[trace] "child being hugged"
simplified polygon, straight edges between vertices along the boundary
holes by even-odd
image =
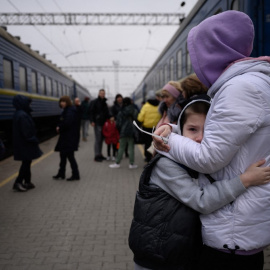
[[[266,162],[262,160],[253,164],[241,175],[229,180],[216,181],[209,175],[200,174],[158,153],[147,165],[142,173],[135,202],[132,222],[129,237],[129,245],[134,254],[135,270],[196,270],[201,268],[197,265],[200,256],[202,247],[200,213],[208,214],[228,204],[232,205],[235,199],[246,191],[249,186],[269,183],[270,167],[258,168]],[[178,120],[178,128],[181,135],[199,143],[203,140],[205,118],[210,106],[209,96],[199,95],[188,100],[181,113]],[[213,184],[204,185],[209,180]],[[197,177],[201,186],[197,185]]]
[[[115,160],[115,157],[117,153],[117,144],[119,141],[119,132],[117,128],[116,129],[116,124],[115,119],[113,115],[110,115],[110,118],[104,123],[102,131],[103,135],[105,138],[105,142],[107,145],[107,160]],[[111,149],[112,147],[113,155],[111,159],[111,156]]]

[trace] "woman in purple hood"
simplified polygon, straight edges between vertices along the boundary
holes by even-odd
[[[229,179],[244,172],[249,165],[259,159],[266,158],[265,166],[269,166],[270,160],[270,146],[269,142],[270,126],[270,57],[249,58],[253,48],[254,28],[251,19],[244,13],[236,11],[227,11],[208,18],[192,29],[188,36],[188,47],[193,68],[200,81],[208,88],[208,95],[213,99],[206,120],[204,130],[205,137],[200,144],[177,134],[177,128],[173,125],[162,126],[155,133],[162,136],[170,135],[168,145],[164,144],[160,139],[153,138],[158,152],[201,173],[208,173],[215,179]],[[202,234],[204,246],[200,265],[200,269],[211,270],[235,269],[240,270],[262,270],[264,262],[263,249],[270,244],[270,184],[258,187],[252,187],[245,193],[229,204],[211,214],[201,215],[202,229]],[[208,180],[200,178],[200,186],[208,185]]]

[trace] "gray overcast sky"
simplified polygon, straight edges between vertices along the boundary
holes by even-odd
[[[8,26],[8,31],[13,35],[21,37],[21,41],[31,45],[32,50],[38,50],[42,54],[46,54],[46,58],[50,60],[58,66],[99,66],[101,65],[112,66],[114,61],[118,61],[121,66],[151,66],[176,31],[179,26],[34,26]],[[1,13],[10,12],[53,12],[57,13],[61,12],[110,13],[137,13],[176,12],[188,14],[194,5],[199,0],[187,0],[184,7],[180,8],[181,0],[97,0],[48,0],[44,1],[40,0],[1,0]],[[115,89],[115,74],[112,72],[101,73],[101,72],[89,73],[70,73],[79,83],[88,88],[92,95],[96,96],[99,88],[105,87],[108,96],[114,96],[119,92],[125,96],[129,96],[134,91],[141,81],[145,74],[144,72],[133,73],[131,72],[119,73],[118,77],[119,85],[119,89]],[[75,52],[81,52],[68,57],[67,56]]]

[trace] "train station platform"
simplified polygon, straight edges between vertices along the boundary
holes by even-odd
[[[143,158],[141,146],[135,146],[135,163],[139,165],[137,169],[128,169],[129,162],[127,158],[123,158],[120,169],[112,169],[108,167],[111,161],[94,162],[93,131],[90,126],[90,135],[87,142],[80,141],[80,149],[76,154],[81,176],[81,181],[52,180],[52,176],[57,173],[59,161],[59,154],[53,151],[57,138],[57,136],[39,145],[45,154],[39,159],[34,161],[32,167],[32,182],[36,185],[35,189],[20,193],[11,190],[21,162],[14,161],[12,157],[0,162],[0,270],[123,270],[133,270],[132,253],[128,246],[128,235],[131,222],[135,195],[138,185],[140,175],[145,164]],[[265,251],[265,270],[270,270],[270,248]],[[68,162],[66,177],[72,176]],[[106,157],[106,147],[104,143],[103,153]]]

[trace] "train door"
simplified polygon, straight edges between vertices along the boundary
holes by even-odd
[[[270,54],[270,1],[268,0],[264,0],[263,3],[263,12],[262,10],[263,16],[262,14],[264,23],[263,29],[264,27],[263,31],[264,43],[262,53],[261,55],[265,55],[269,56]]]
[[[270,1],[268,0],[259,0],[255,1],[245,1],[246,6],[244,12],[246,12],[251,18],[254,24],[255,31],[254,48],[251,56],[254,57],[262,56],[266,55],[270,55]]]

